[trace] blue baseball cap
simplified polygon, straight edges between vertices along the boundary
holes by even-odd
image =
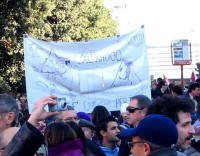
[[[142,120],[141,120],[136,128],[132,128],[126,129],[121,131],[120,135],[123,137],[139,136],[141,138],[145,140],[155,144],[164,146],[169,147],[171,147],[172,144],[176,144],[178,137],[178,132],[175,123],[169,118],[163,115],[153,114],[147,116]]]

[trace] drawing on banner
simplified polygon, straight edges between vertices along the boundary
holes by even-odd
[[[109,110],[117,110],[120,106],[121,102],[128,101],[131,96],[142,94],[150,97],[150,81],[145,41],[144,40],[144,34],[143,27],[130,33],[116,37],[105,38],[98,40],[83,42],[75,42],[71,43],[63,42],[47,42],[38,40],[27,36],[24,38],[25,56],[25,67],[27,95],[30,105],[29,109],[31,113],[33,103],[42,96],[52,94],[58,97],[66,97],[67,103],[75,108],[76,111],[81,111],[90,112],[97,105],[104,105]]]

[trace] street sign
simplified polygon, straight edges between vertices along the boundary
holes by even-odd
[[[173,42],[172,40],[171,49],[172,64],[175,65],[190,65],[192,61],[191,52],[191,43],[187,40],[175,40]]]

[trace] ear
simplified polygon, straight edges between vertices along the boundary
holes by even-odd
[[[6,113],[5,117],[5,121],[7,125],[11,125],[15,118],[15,113],[13,112],[9,112],[7,113]]]
[[[151,148],[149,144],[145,142],[144,145],[145,150],[144,148],[145,155],[147,155],[151,152]]]
[[[144,108],[142,111],[142,115],[145,117],[147,113],[147,108]]]
[[[102,130],[101,129],[100,133],[102,136],[103,137],[107,136],[106,135],[106,131]]]

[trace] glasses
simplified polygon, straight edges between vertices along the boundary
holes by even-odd
[[[130,113],[133,113],[137,110],[143,110],[145,108],[138,108],[129,106],[125,109]]]
[[[135,142],[128,142],[128,146],[129,148],[133,148],[134,145],[138,143],[144,143],[144,141],[137,141]]]

